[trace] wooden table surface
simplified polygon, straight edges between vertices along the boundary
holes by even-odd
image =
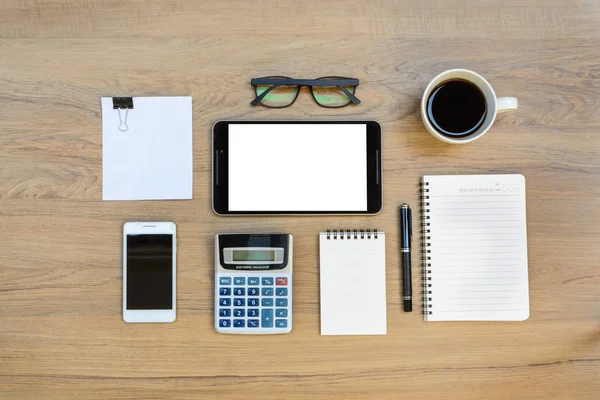
[[[183,1],[129,0],[100,2],[67,0],[0,0],[0,399],[402,399],[599,399],[600,387],[600,5],[597,0],[331,1]],[[526,175],[531,318],[524,322],[424,323],[419,312],[404,314],[401,307],[396,206],[405,201],[417,207],[417,181],[422,174],[516,172]],[[377,216],[236,218],[217,217],[210,208],[210,127],[216,120],[231,119],[375,119],[383,125],[384,210]],[[194,151],[194,199],[190,201],[101,202],[102,175],[100,97],[109,95],[193,95]],[[213,329],[213,234],[234,231],[283,231],[295,235],[294,330],[288,335],[247,337],[218,334]],[[338,227],[375,227],[387,232],[387,298],[388,332],[387,336],[322,337],[319,330],[318,231]],[[121,298],[122,285],[121,230],[125,220],[174,220],[178,227],[177,322],[170,324],[127,324],[122,321]],[[433,139],[422,126],[418,105],[426,83],[438,73],[451,67],[468,67],[486,76],[500,96],[518,96],[520,110],[501,115],[486,137],[468,145],[450,146]],[[360,78],[359,106],[333,110],[318,107],[305,89],[292,108],[277,110],[249,106],[253,96],[249,78],[274,74],[304,77],[343,75]],[[306,162],[342,165],[353,160],[310,160]],[[419,284],[416,261],[414,286]]]

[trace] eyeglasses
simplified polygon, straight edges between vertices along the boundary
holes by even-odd
[[[295,79],[283,76],[271,76],[251,79],[251,83],[255,89],[256,97],[250,104],[254,106],[261,104],[267,107],[276,108],[280,108],[287,107],[293,104],[298,96],[301,87],[306,86],[310,89],[313,97],[317,104],[324,107],[333,108],[343,107],[351,103],[358,104],[361,102],[354,94],[359,83],[358,79],[342,77],[330,76],[313,79]]]

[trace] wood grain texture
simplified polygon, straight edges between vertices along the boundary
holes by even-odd
[[[0,349],[0,399],[270,399],[506,399],[597,399],[600,392],[600,105],[600,8],[597,0],[333,1],[149,1],[0,0]],[[526,175],[531,318],[524,323],[424,323],[419,313],[404,314],[401,309],[396,207],[405,201],[416,207],[418,178],[427,173],[519,172]],[[384,128],[384,210],[375,217],[322,217],[220,218],[210,208],[210,127],[217,119],[233,119],[376,119]],[[194,201],[101,202],[101,100],[102,95],[193,95],[194,123]],[[213,331],[213,235],[218,232],[263,230],[285,231],[295,235],[294,331],[288,335],[264,337],[219,335]],[[320,337],[317,233],[322,229],[365,226],[387,231],[388,336],[378,337]],[[121,226],[126,220],[169,219],[178,224],[178,318],[174,324],[125,325],[121,318]],[[434,140],[421,125],[418,104],[422,92],[433,75],[452,67],[468,67],[486,76],[499,94],[519,97],[520,110],[501,115],[485,138],[464,146],[450,146]],[[314,77],[333,74],[359,77],[361,106],[330,110],[317,107],[306,91],[290,109],[274,110],[251,107],[250,77],[281,73],[297,77]],[[346,160],[318,160],[325,165]]]

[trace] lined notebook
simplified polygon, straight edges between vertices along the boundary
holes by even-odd
[[[334,230],[319,233],[320,251],[320,289],[321,335],[363,335],[386,334],[386,299],[385,266],[385,233],[367,230]]]
[[[421,184],[421,204],[423,248],[423,304],[425,320],[432,321],[504,320],[509,321],[526,320],[529,315],[528,270],[526,223],[525,177],[517,174],[508,175],[423,176]]]

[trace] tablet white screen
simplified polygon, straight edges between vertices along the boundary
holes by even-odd
[[[367,211],[367,124],[230,124],[229,129],[228,168],[228,202],[230,211]]]

